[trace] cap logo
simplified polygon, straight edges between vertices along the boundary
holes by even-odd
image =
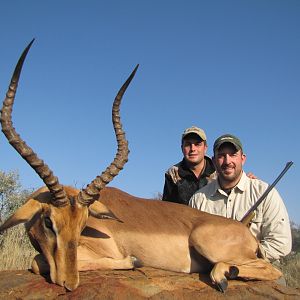
[[[231,137],[224,137],[220,139],[220,141],[225,140],[233,140],[233,138]]]

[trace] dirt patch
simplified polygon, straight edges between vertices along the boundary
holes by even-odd
[[[218,299],[281,299],[300,299],[300,290],[283,286],[271,281],[254,281],[230,280],[228,288],[225,294],[219,293],[211,283],[208,275],[190,274],[182,274],[148,268],[143,268],[133,271],[98,271],[80,272],[80,285],[74,292],[67,292],[64,288],[51,283],[48,277],[44,277],[33,274],[29,271],[0,271],[0,299],[91,299],[121,300],[144,299],[168,299],[172,300],[193,299],[207,299],[211,300]]]

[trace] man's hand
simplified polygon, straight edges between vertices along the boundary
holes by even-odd
[[[171,177],[173,182],[175,183],[173,184],[177,184],[177,182],[181,180],[181,176],[180,178],[178,171],[178,167],[177,166],[173,166],[169,168],[166,173]]]
[[[258,243],[257,256],[259,258],[261,258],[269,262],[269,260],[266,255],[266,252],[263,247],[261,243],[260,242]]]
[[[251,179],[257,179],[257,178],[252,172],[248,172],[247,174],[247,178],[248,177]]]

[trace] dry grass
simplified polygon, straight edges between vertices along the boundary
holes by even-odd
[[[30,268],[32,259],[37,253],[31,245],[26,233],[25,234],[25,229],[23,224],[14,227],[6,231],[0,238],[0,253],[1,251],[0,260],[0,270],[19,270],[26,269]]]
[[[300,288],[300,253],[294,253],[289,255],[283,259],[281,265],[281,269],[285,277],[288,286],[298,288]]]

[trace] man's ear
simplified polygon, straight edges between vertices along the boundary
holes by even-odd
[[[246,154],[242,153],[242,164],[243,166],[246,161],[246,158],[247,160]]]
[[[206,142],[204,140],[205,145],[205,149],[204,154],[206,155],[208,148],[208,146]]]
[[[104,204],[98,201],[96,201],[91,205],[89,207],[89,214],[94,217],[98,219],[110,219],[122,222],[119,218],[116,217],[112,211],[107,208]]]

